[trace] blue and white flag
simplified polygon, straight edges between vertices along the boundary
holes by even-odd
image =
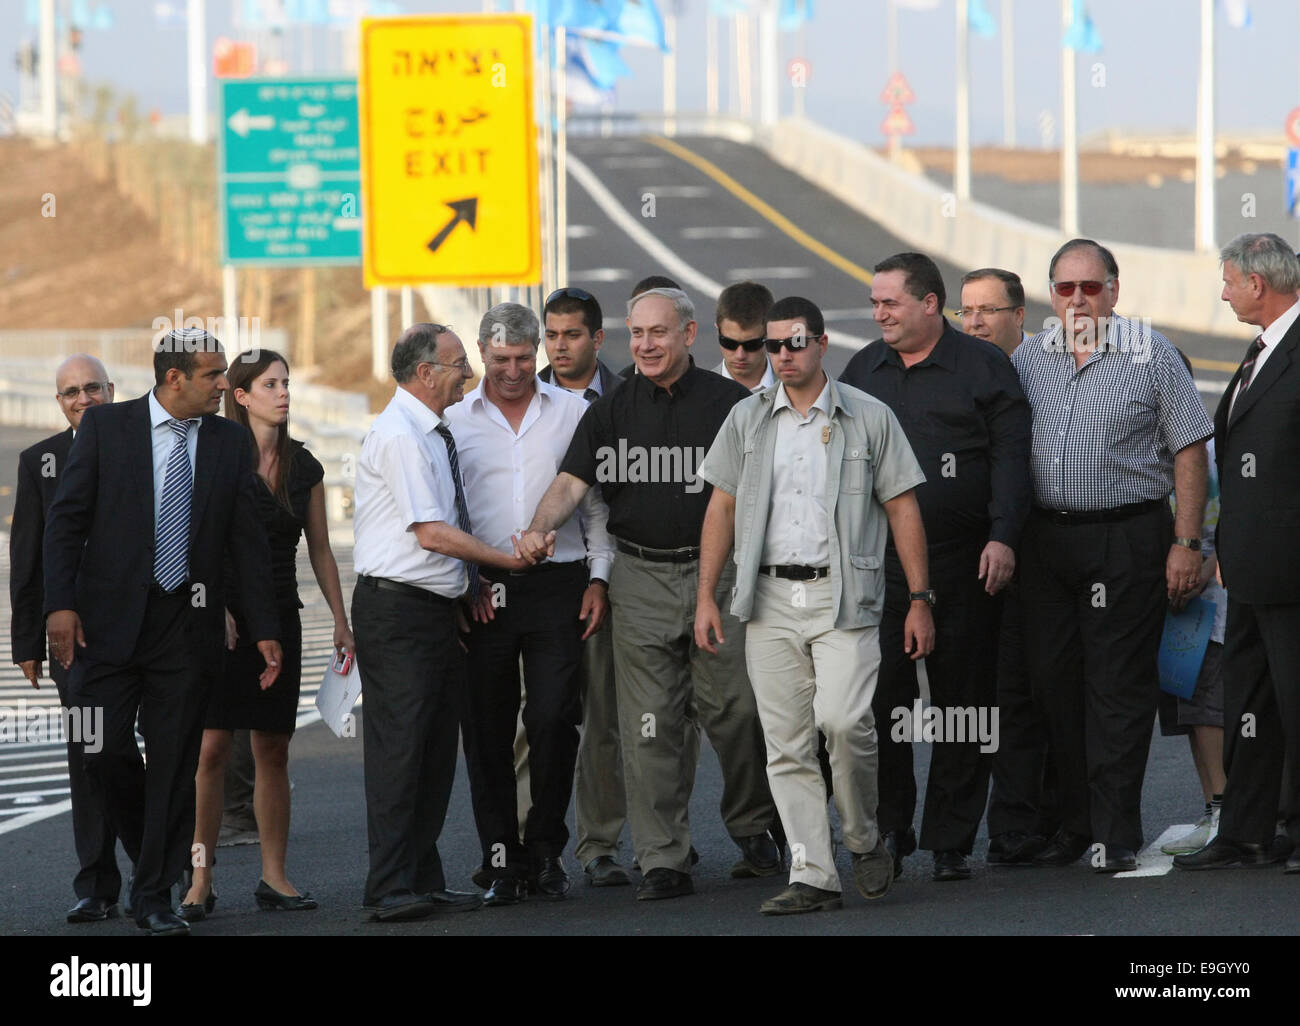
[[[1062,47],[1081,52],[1096,52],[1101,50],[1103,45],[1102,40],[1086,8],[1085,0],[1072,0],[1072,23],[1062,39]]]
[[[980,36],[987,38],[995,36],[997,31],[997,22],[985,6],[983,0],[968,0],[968,24],[971,31]]]
[[[607,6],[615,9],[606,28],[630,39],[635,39],[651,44],[666,53],[668,49],[663,21],[654,0],[616,0]]]
[[[779,28],[783,31],[790,31],[798,29],[804,22],[811,19],[813,15],[813,0],[781,0],[779,16]]]
[[[1252,18],[1249,6],[1246,0],[1221,0],[1226,19],[1231,27],[1237,29],[1246,29],[1251,27]]]

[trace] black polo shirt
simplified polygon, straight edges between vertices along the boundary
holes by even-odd
[[[916,490],[929,545],[995,540],[1016,548],[1031,505],[1029,458],[1031,439],[1031,413],[1016,372],[1006,355],[992,344],[957,331],[946,320],[943,333],[928,357],[908,368],[884,339],[872,342],[852,358],[839,379],[887,403],[900,422],[927,479]]]
[[[578,425],[560,469],[591,484],[599,484],[610,511],[608,530],[617,538],[648,547],[670,549],[699,545],[704,517],[712,489],[696,472],[733,405],[750,396],[745,387],[694,365],[693,360],[685,374],[666,391],[641,374],[630,376],[622,386],[592,403]]]

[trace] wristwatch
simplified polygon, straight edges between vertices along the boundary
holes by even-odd
[[[936,604],[936,595],[933,589],[911,592],[909,592],[909,601],[924,601],[933,609]]]
[[[1174,538],[1174,545],[1182,546],[1194,551],[1201,551],[1201,538],[1179,537]]]

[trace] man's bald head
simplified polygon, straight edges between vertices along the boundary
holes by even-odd
[[[62,362],[56,372],[56,398],[67,420],[74,430],[78,428],[85,411],[89,407],[113,401],[114,387],[102,362],[90,354],[75,354]]]

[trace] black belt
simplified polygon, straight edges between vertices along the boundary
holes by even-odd
[[[1058,526],[1067,526],[1119,522],[1158,509],[1163,505],[1167,505],[1167,500],[1156,499],[1147,501],[1123,505],[1106,510],[1083,512],[1059,511],[1050,510],[1040,507],[1034,507],[1035,513],[1049,519]]]
[[[507,571],[507,576],[518,577],[525,577],[560,569],[569,570],[586,566],[585,560],[556,562],[549,561],[534,565],[524,570],[515,570]]]
[[[829,567],[814,567],[799,565],[763,565],[758,568],[761,575],[798,581],[814,581],[829,577]]]
[[[455,599],[445,597],[416,586],[387,579],[360,575],[356,578],[357,584],[373,589],[391,591],[422,600],[434,605],[450,606],[455,603]]]
[[[615,538],[617,551],[636,556],[647,561],[673,563],[684,563],[693,561],[699,558],[700,552],[699,547],[689,547],[674,549],[659,549],[644,547]]]

